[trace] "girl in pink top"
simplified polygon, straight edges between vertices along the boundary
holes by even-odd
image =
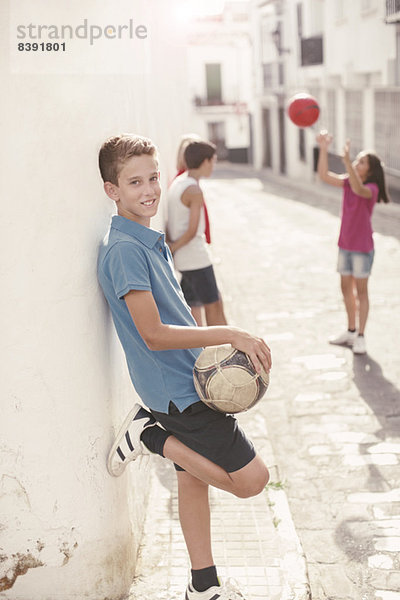
[[[387,203],[389,199],[386,188],[382,162],[374,153],[367,151],[360,152],[353,163],[350,159],[350,140],[346,142],[342,156],[347,173],[339,175],[328,170],[328,149],[333,137],[325,129],[316,137],[320,148],[318,164],[318,174],[322,181],[334,186],[343,188],[342,217],[338,244],[339,248],[338,271],[341,276],[341,287],[348,320],[348,331],[329,341],[334,344],[352,346],[354,354],[364,354],[366,350],[364,332],[369,310],[368,283],[374,256],[374,246],[371,219],[375,203],[382,201]],[[358,332],[355,326],[358,319]]]

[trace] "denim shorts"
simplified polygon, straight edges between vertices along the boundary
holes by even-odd
[[[255,457],[256,453],[253,445],[240,427],[236,418],[230,415],[214,411],[201,401],[191,405],[181,413],[171,401],[168,414],[152,410],[151,413],[166,431],[172,434],[185,445],[221,467],[229,473],[234,472],[244,467]],[[184,471],[181,467],[175,464],[175,470]]]
[[[219,300],[219,293],[213,267],[211,264],[210,266],[196,270],[184,271],[181,272],[182,277],[181,282],[181,286],[185,299],[189,306],[199,306],[216,302]]]
[[[368,278],[371,272],[374,256],[374,250],[367,252],[362,252],[350,251],[339,248],[337,270],[342,276],[351,275],[355,278],[363,279],[364,278]]]

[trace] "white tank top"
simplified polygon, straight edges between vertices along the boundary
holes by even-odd
[[[190,209],[182,203],[181,198],[184,192],[189,186],[198,185],[197,180],[184,173],[173,181],[168,191],[167,197],[168,207],[168,220],[167,224],[168,236],[174,242],[188,230]],[[205,237],[205,221],[204,210],[202,210],[200,216],[198,228],[195,236],[186,244],[177,250],[174,254],[174,261],[176,269],[180,271],[193,270],[199,269],[210,266],[212,263]]]

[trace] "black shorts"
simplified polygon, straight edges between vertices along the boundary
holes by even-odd
[[[239,470],[248,464],[256,455],[252,442],[248,439],[236,420],[232,415],[228,415],[214,411],[201,401],[193,404],[181,413],[171,401],[168,414],[151,410],[152,414],[161,425],[185,445],[221,467],[229,473]],[[175,465],[176,470],[183,471],[181,467]]]
[[[216,302],[219,300],[219,293],[213,267],[211,264],[210,266],[200,269],[185,271],[181,272],[182,277],[180,282],[185,299],[189,306],[199,306]]]

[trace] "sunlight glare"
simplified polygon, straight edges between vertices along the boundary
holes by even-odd
[[[222,13],[224,6],[224,0],[187,0],[184,4],[182,3],[176,11],[176,16],[177,20],[186,23],[194,19],[205,17]]]

